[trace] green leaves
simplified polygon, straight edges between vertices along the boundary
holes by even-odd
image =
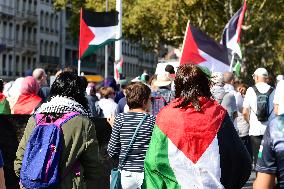
[[[195,26],[200,28],[215,40],[220,41],[222,32],[224,27],[231,17],[243,4],[243,0],[123,0],[123,34],[124,38],[142,42],[145,47],[149,49],[159,50],[160,44],[166,44],[178,47],[182,45],[186,24],[188,20]],[[284,47],[283,33],[284,27],[284,15],[282,12],[284,9],[284,0],[273,1],[269,0],[258,1],[254,0],[247,0],[247,11],[241,36],[241,44],[248,75],[252,74],[256,67],[262,66],[270,70],[270,73],[277,74],[284,72],[284,67],[280,66],[284,59],[283,55]],[[72,23],[70,29],[74,35],[78,35],[79,28],[78,21],[80,6],[98,11],[105,11],[105,0],[69,0],[72,5],[72,11],[73,15],[70,22]],[[66,8],[67,0],[54,0],[54,5],[57,9]],[[115,0],[109,0],[108,10],[115,9]]]

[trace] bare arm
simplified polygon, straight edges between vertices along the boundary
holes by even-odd
[[[245,120],[249,123],[249,119],[250,115],[249,110],[248,108],[243,108],[243,115]]]
[[[5,181],[3,168],[0,168],[0,189],[6,189],[5,185]]]
[[[258,172],[257,177],[253,185],[253,189],[273,189],[275,182],[275,174],[271,174],[263,173]]]
[[[279,104],[274,104],[274,111],[275,115],[278,115],[278,110]]]

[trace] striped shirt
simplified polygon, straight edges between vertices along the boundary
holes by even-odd
[[[136,112],[128,112],[126,113],[122,113],[118,114],[115,118],[114,125],[112,131],[111,138],[108,145],[108,152],[111,157],[119,156],[120,164],[125,154],[129,144],[137,126],[144,116],[144,113]],[[137,134],[136,138],[127,156],[125,164],[121,169],[133,172],[144,172],[144,161],[146,153],[148,148],[152,133],[155,122],[155,116],[149,115],[144,121],[140,127]]]

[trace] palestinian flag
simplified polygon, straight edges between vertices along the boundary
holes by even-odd
[[[122,56],[119,62],[114,64],[114,66],[115,80],[118,82],[120,79],[120,74],[122,74],[122,68],[123,62],[123,58]]]
[[[181,58],[180,59],[180,65],[187,64],[194,64],[207,67],[210,71],[215,72],[221,72],[228,71],[230,66],[227,54],[227,49],[223,45],[219,44],[212,39],[200,30],[194,27],[188,22],[187,28],[184,39]]]
[[[201,98],[200,103],[201,107],[201,111],[196,111],[191,104],[188,109],[174,108],[178,103],[174,101],[160,111],[158,115],[144,163],[144,182],[142,188],[147,189],[157,188],[162,189],[217,189],[230,188],[234,189],[241,188],[246,182],[250,175],[251,167],[250,156],[239,138],[229,117],[225,109],[220,106],[216,101]]]
[[[234,71],[238,76],[240,73],[242,59],[242,55],[240,45],[240,41],[241,27],[244,19],[246,8],[246,1],[244,1],[244,5],[236,12],[230,20],[225,27],[223,31],[221,44],[222,44],[228,48],[228,53],[230,64],[230,71]]]
[[[86,10],[81,9],[80,18],[80,29],[79,52],[79,59],[81,59],[94,53],[95,50],[113,41],[118,40],[116,37],[116,33],[118,25],[118,12],[114,11],[110,12],[93,12]]]

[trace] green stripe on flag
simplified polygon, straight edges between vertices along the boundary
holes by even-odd
[[[109,39],[102,43],[98,45],[89,45],[89,46],[88,48],[82,56],[81,59],[82,59],[91,55],[94,54],[95,51],[100,48],[111,43],[112,42],[120,40],[121,38],[119,39]]]
[[[181,188],[176,179],[173,171],[170,165],[168,157],[168,137],[161,131],[157,125],[155,125],[152,135],[151,140],[146,156],[144,166],[145,173],[144,174],[144,182],[142,188],[145,189],[152,189],[156,188],[163,189],[179,189]]]

